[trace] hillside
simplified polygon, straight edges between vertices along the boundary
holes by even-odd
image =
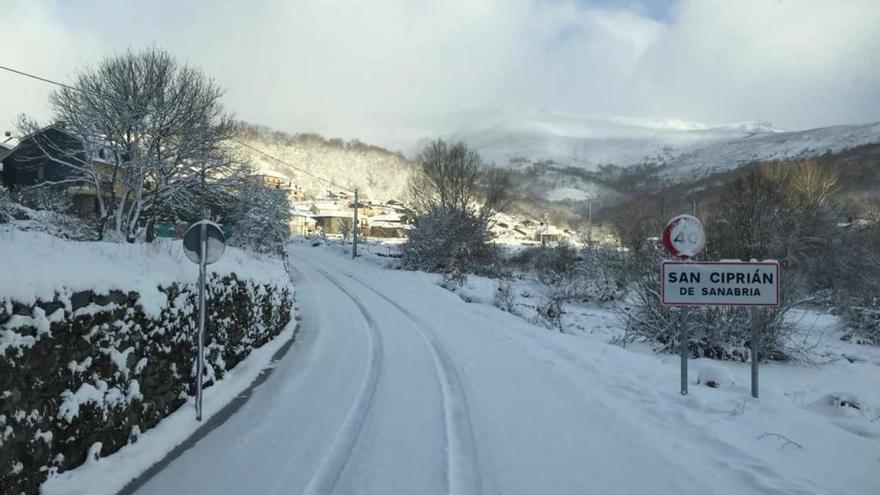
[[[410,162],[400,154],[355,140],[328,139],[316,134],[290,134],[259,126],[244,123],[239,126],[238,139],[271,155],[296,166],[299,170],[240,145],[232,144],[242,156],[250,160],[260,172],[287,178],[302,188],[307,196],[323,197],[332,186],[316,177],[326,178],[342,188],[349,190],[358,187],[365,198],[382,199],[400,199],[404,194],[409,174]]]
[[[641,119],[581,117],[542,112],[537,114],[501,115],[487,118],[450,135],[450,139],[461,140],[476,148],[487,161],[509,168],[519,177],[519,191],[527,191],[537,200],[565,204],[589,201],[613,203],[630,193],[629,188],[654,190],[661,184],[686,183],[762,160],[783,160],[819,156],[826,153],[837,153],[864,145],[880,143],[880,123],[838,126],[793,132],[781,131],[764,122],[712,126],[682,121],[654,121]]]
[[[555,225],[574,226],[584,223],[590,203],[595,214],[624,203],[636,196],[705,188],[706,183],[720,184],[736,175],[736,170],[762,160],[787,160],[814,156],[839,162],[854,170],[864,171],[862,164],[880,142],[880,123],[839,126],[787,133],[762,122],[722,126],[710,126],[687,122],[612,118],[601,119],[542,113],[529,116],[506,115],[507,120],[476,119],[467,129],[445,136],[449,140],[462,140],[478,150],[486,162],[510,169],[513,178],[515,202],[511,214],[530,219],[550,218]],[[404,198],[412,162],[401,154],[355,140],[328,139],[315,134],[291,134],[243,123],[238,134],[241,140],[314,175],[328,179],[346,190],[358,186],[365,197],[382,200]],[[310,197],[324,197],[331,186],[313,176],[238,145],[238,150],[262,172],[292,179]]]

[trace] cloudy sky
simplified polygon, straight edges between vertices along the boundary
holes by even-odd
[[[786,130],[880,120],[880,4],[875,0],[300,0],[215,1],[155,0],[148,2],[97,0],[62,1],[1,0],[0,64],[66,81],[82,66],[131,47],[156,45],[205,70],[227,89],[226,106],[242,119],[293,132],[312,131],[349,138],[355,137],[389,144],[451,131],[474,115],[546,111],[595,116],[621,116],[726,123],[764,119]],[[0,129],[5,130],[19,112],[48,119],[47,85],[0,72]]]

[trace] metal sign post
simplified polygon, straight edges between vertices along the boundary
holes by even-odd
[[[354,200],[353,223],[353,236],[352,253],[352,257],[354,260],[357,256],[358,232],[359,228],[358,221],[358,202],[359,204],[358,190],[356,187],[354,190]]]
[[[751,371],[751,394],[753,398],[759,398],[758,372],[759,355],[760,341],[760,315],[757,307],[752,307],[751,312],[751,321],[750,351]]]
[[[688,391],[688,352],[689,344],[688,321],[688,316],[689,308],[686,306],[680,309],[680,381],[680,391],[681,395],[687,395]]]
[[[197,421],[202,421],[202,410],[204,363],[204,336],[206,305],[206,277],[207,265],[216,262],[222,255],[225,249],[225,238],[219,226],[211,222],[204,220],[192,225],[185,234],[183,241],[184,252],[189,259],[199,265],[199,305],[196,362],[196,417]]]
[[[686,319],[686,311],[689,306],[751,306],[750,319],[751,333],[750,337],[751,385],[751,395],[756,398],[759,394],[758,379],[762,325],[760,307],[775,307],[779,305],[780,297],[780,267],[777,261],[750,262],[730,261],[713,262],[665,261],[661,267],[661,302],[667,306],[682,306],[682,320]],[[682,364],[682,393],[686,395],[686,364]],[[685,331],[686,323],[682,323],[682,341],[687,338]],[[682,360],[686,359],[684,346],[682,351]]]
[[[685,261],[699,253],[705,245],[705,237],[702,223],[694,216],[684,214],[675,217],[669,221],[664,229],[662,238],[665,247],[671,254]],[[680,391],[683,396],[688,394],[688,360],[689,344],[688,321],[688,309],[685,305],[681,310],[679,322],[680,333],[681,387]]]

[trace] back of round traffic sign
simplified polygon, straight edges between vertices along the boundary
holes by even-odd
[[[704,248],[705,242],[705,236],[702,223],[695,217],[691,215],[683,214],[675,217],[668,222],[663,232],[663,243],[668,252],[674,256],[682,258],[691,258],[700,252]]]
[[[205,264],[212,264],[221,258],[225,250],[225,237],[217,224],[206,220],[202,220],[193,224],[187,231],[183,239],[183,244],[184,252],[188,258],[195,263],[200,263],[201,259],[202,227],[204,224],[207,244],[206,247],[206,257]]]

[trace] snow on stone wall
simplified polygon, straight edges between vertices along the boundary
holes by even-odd
[[[109,456],[182,405],[194,392],[194,356],[198,291],[190,273],[195,265],[174,258],[172,244],[157,247],[69,242],[38,235],[7,231],[0,236],[0,255],[18,253],[2,259],[11,269],[4,268],[0,282],[0,493],[38,493],[41,482],[51,473],[64,471],[84,463],[92,455]],[[246,357],[251,350],[265,344],[285,328],[291,317],[292,293],[282,262],[256,258],[235,249],[226,254],[233,259],[209,275],[206,335],[206,367],[209,386]],[[22,266],[31,268],[28,278]]]

